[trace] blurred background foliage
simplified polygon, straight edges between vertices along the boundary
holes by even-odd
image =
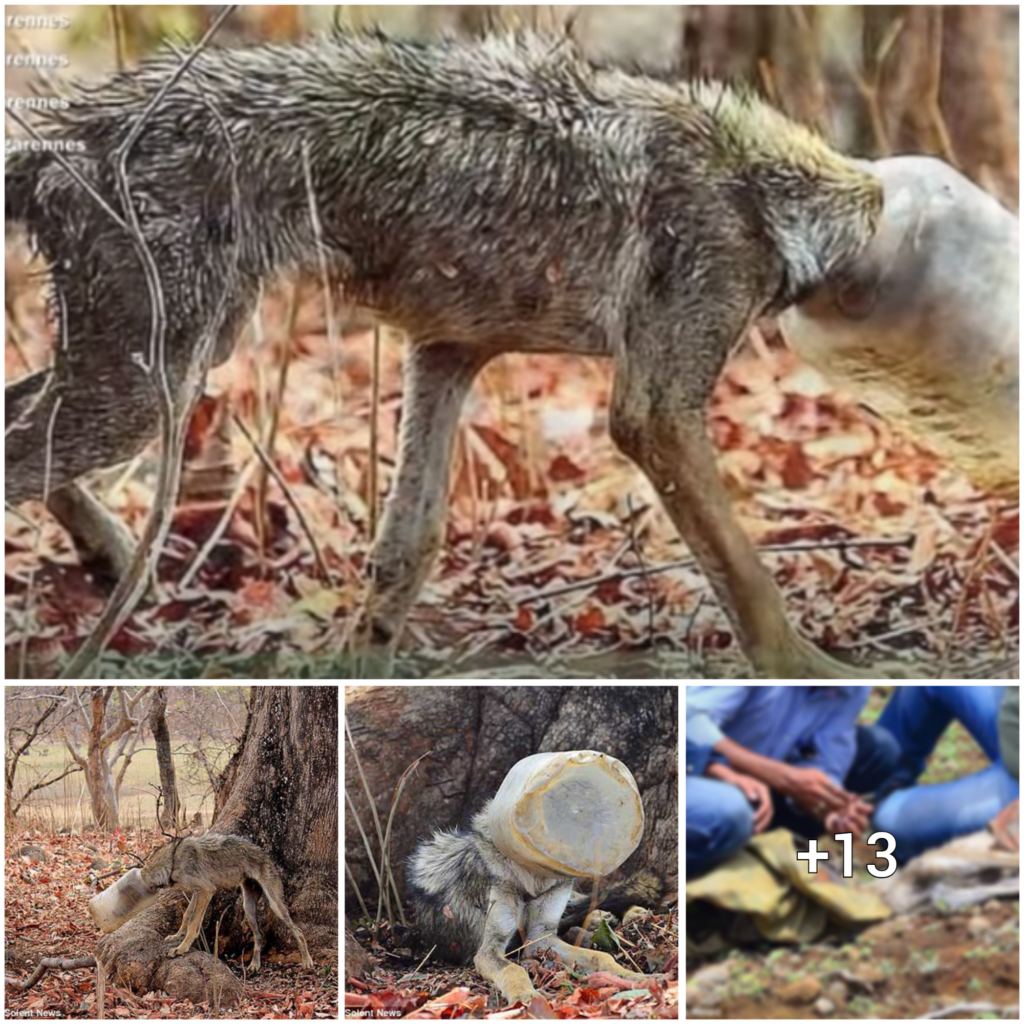
[[[1019,7],[1015,5],[314,5],[242,5],[222,30],[221,41],[293,40],[336,23],[359,28],[377,25],[396,35],[423,38],[455,33],[471,36],[523,27],[550,32],[568,32],[590,57],[666,78],[704,76],[751,82],[790,115],[815,126],[844,150],[870,156],[912,151],[938,154],[1016,208],[1018,202]],[[89,5],[74,11],[74,40],[100,49],[104,64],[135,60],[165,37],[196,38],[222,8],[215,5]],[[31,11],[39,6],[21,5],[6,10]]]

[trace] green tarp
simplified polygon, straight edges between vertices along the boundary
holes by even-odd
[[[826,871],[822,861],[816,874],[810,874],[807,860],[797,861],[792,833],[780,829],[753,838],[746,848],[723,865],[703,877],[686,883],[686,903],[704,900],[724,909],[747,915],[765,939],[779,943],[794,944],[818,941],[831,924],[841,927],[862,926],[889,918],[893,913],[880,897],[868,886]],[[695,946],[687,936],[688,953],[710,954],[729,945],[721,936],[712,936]]]

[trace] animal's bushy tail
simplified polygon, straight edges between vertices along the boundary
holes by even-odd
[[[603,909],[620,916],[631,906],[655,907],[665,893],[665,883],[654,871],[642,869],[624,879],[599,888],[596,897],[592,894],[575,895],[568,905],[560,921],[560,929],[581,924],[592,909]]]

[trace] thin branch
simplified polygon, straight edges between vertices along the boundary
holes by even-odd
[[[27,979],[23,981],[5,976],[5,984],[19,991],[25,991],[34,986],[49,969],[70,970],[97,966],[96,958],[92,956],[87,957],[71,958],[49,957],[43,959]]]

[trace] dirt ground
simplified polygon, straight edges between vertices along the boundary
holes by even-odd
[[[720,964],[722,1001],[718,1007],[688,1007],[687,1016],[732,1019],[914,1019],[934,1010],[963,1003],[990,1003],[1001,1007],[1019,1003],[1019,902],[992,901],[981,907],[951,915],[925,915],[885,922],[867,929],[854,940],[840,945],[824,943],[791,949],[781,948],[730,953]],[[821,1015],[819,999],[825,998],[835,1007],[832,1013]],[[975,1019],[973,1011],[952,1014],[950,1019]],[[688,965],[687,980],[691,979],[700,965]]]

